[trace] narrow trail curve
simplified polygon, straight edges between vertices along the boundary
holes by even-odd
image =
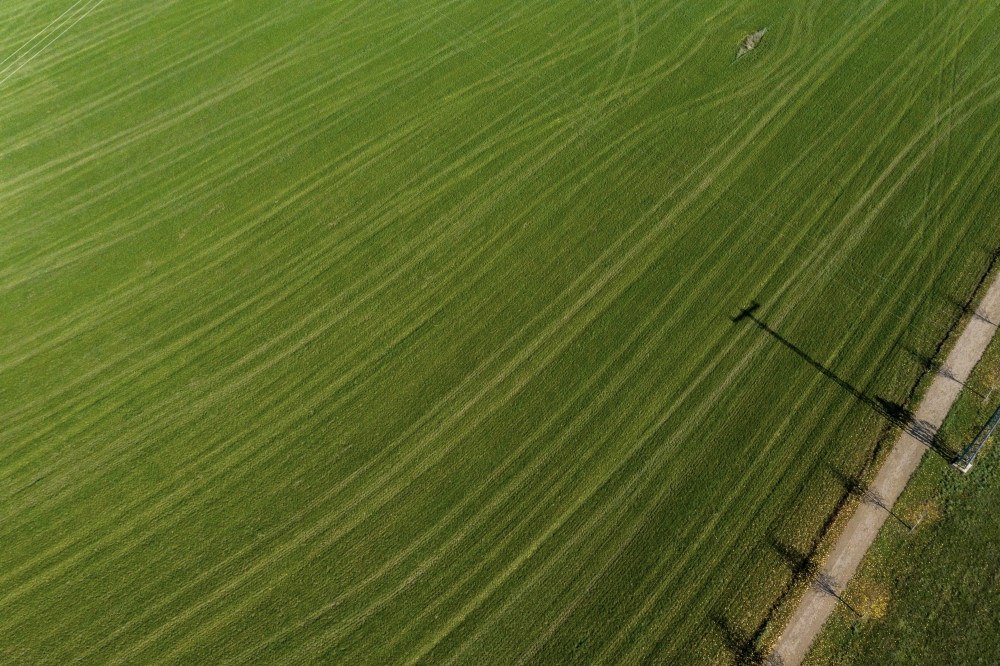
[[[885,500],[882,506],[867,502],[860,505],[850,519],[819,572],[838,595],[843,592],[889,514],[886,508],[891,509],[921,461],[928,446],[908,432],[903,431],[871,486],[871,490]],[[1000,273],[993,281],[916,411],[915,421],[935,431],[940,427],[974,368],[997,331],[996,322],[1000,322]],[[780,637],[772,654],[784,666],[796,666],[802,663],[811,645],[835,607],[838,599],[829,592],[812,586],[803,596]]]

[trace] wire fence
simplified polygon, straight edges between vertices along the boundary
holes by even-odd
[[[1000,408],[999,406],[990,419],[981,430],[975,439],[962,453],[954,464],[960,470],[964,473],[968,472],[974,463],[976,458],[983,447],[993,434],[1000,424]]]

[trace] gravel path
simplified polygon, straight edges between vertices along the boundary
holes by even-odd
[[[920,462],[928,446],[908,432],[903,431],[869,489],[884,499],[884,507],[868,502],[861,504],[849,521],[820,570],[820,578],[839,595],[843,591],[889,514],[887,509],[892,507]],[[922,427],[936,431],[941,425],[969,376],[996,332],[1000,316],[1000,275],[990,286],[976,313],[969,322],[916,411],[915,418]],[[828,590],[815,586],[805,593],[777,643],[774,653],[785,666],[799,665],[838,601]]]

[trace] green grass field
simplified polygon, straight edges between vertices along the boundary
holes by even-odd
[[[997,640],[1000,612],[994,598],[1000,576],[1000,563],[995,555],[1000,544],[1000,523],[995,514],[1000,495],[1000,453],[995,439],[986,445],[969,476],[962,476],[935,457],[926,458],[895,509],[901,518],[917,525],[913,533],[894,525],[882,532],[844,598],[866,611],[875,599],[881,600],[882,611],[859,621],[843,610],[835,614],[812,652],[808,663],[830,665],[890,663],[894,664],[991,665],[1000,662],[1000,644]],[[1000,339],[995,339],[942,430],[944,436],[959,442],[972,442],[1000,403]]]
[[[844,493],[837,471],[862,470],[876,453],[886,426],[870,400],[905,401],[988,264],[1000,232],[1000,80],[997,3],[950,0],[819,2],[814,0],[412,1],[8,0],[0,6],[0,659],[12,663],[306,663],[727,662],[740,642],[765,641],[791,575],[777,545],[808,550]],[[765,25],[769,33],[754,52],[734,63],[739,40]],[[754,299],[760,324],[730,319]]]

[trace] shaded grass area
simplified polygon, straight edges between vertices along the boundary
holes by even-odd
[[[912,532],[888,522],[844,596],[864,608],[866,618],[859,621],[838,609],[806,661],[812,664],[910,663],[915,664],[993,664],[1000,660],[997,632],[1000,627],[1000,610],[994,602],[994,592],[1000,582],[1000,564],[995,556],[1000,543],[1000,527],[995,510],[1000,494],[1000,453],[991,439],[971,472],[964,476],[934,457],[926,457],[894,510],[917,527]],[[942,429],[942,435],[960,442],[970,442],[1000,403],[1000,341],[994,340]]]
[[[67,8],[56,2],[5,2],[0,145],[0,656],[26,662],[398,662],[725,661],[759,627],[795,573],[788,556],[812,545],[845,490],[834,470],[856,471],[870,460],[888,423],[877,399],[903,404],[995,251],[1000,95],[992,52],[998,9],[974,3],[668,1],[483,3],[458,0],[341,3],[88,0]],[[734,66],[731,51],[743,34],[770,25],[768,39]],[[752,300],[762,327],[731,319]]]

